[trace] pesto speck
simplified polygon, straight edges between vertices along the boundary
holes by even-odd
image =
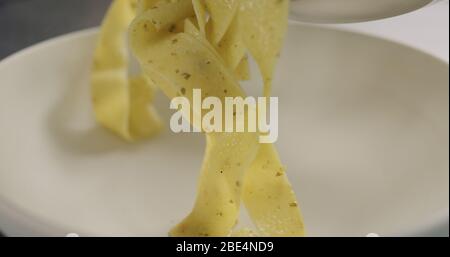
[[[192,75],[188,73],[184,73],[181,75],[185,78],[183,79],[189,80],[190,79]]]

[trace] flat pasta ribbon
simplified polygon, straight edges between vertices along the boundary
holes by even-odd
[[[137,0],[119,0],[113,2],[103,22],[96,48],[94,54],[94,58],[91,79],[91,87],[94,111],[98,122],[123,138],[130,141],[152,136],[158,132],[162,126],[160,119],[153,107],[149,106],[153,99],[156,87],[149,82],[141,75],[131,76],[128,71],[130,64],[127,37],[128,26],[136,15]]]
[[[265,94],[269,95],[273,71],[287,23],[288,0],[279,0],[141,0],[138,5],[136,17],[129,28],[130,46],[140,65],[146,81],[160,88],[169,99],[183,95],[192,103],[194,96],[194,89],[201,89],[202,100],[210,96],[218,97],[223,103],[226,97],[246,97],[238,81],[249,78],[247,51],[250,52],[259,65],[265,84]],[[170,231],[171,236],[224,236],[231,235],[238,219],[242,199],[257,229],[256,234],[263,236],[304,236],[304,226],[299,207],[275,148],[272,144],[259,144],[258,139],[259,133],[241,133],[205,132],[207,143],[199,182],[197,198],[192,212],[179,224]],[[196,108],[192,108],[194,119],[201,120],[205,113],[196,113]],[[123,123],[114,123],[114,131],[123,131]],[[130,5],[135,1],[123,0],[115,0],[111,9],[119,2],[126,2]],[[113,95],[118,92],[102,92],[100,94]],[[111,115],[118,109],[111,108]],[[116,86],[107,90],[117,90]],[[256,20],[261,25],[254,25]]]

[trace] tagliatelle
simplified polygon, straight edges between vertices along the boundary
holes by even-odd
[[[272,74],[286,28],[288,0],[141,0],[139,4],[137,14],[129,29],[130,45],[139,63],[148,84],[158,86],[169,99],[182,95],[192,102],[194,89],[202,89],[202,100],[208,96],[218,97],[224,102],[225,97],[246,97],[238,81],[249,78],[247,51],[249,51],[258,63],[265,83],[265,94],[269,95]],[[200,177],[197,198],[192,212],[169,233],[174,236],[230,236],[237,222],[242,199],[257,228],[256,235],[287,236],[300,236],[304,234],[303,222],[296,199],[274,146],[270,144],[259,144],[258,139],[259,133],[225,133],[214,132],[206,134],[207,144]],[[111,111],[101,108],[95,109],[97,115],[110,117],[120,113],[109,128],[124,136],[126,129],[122,113],[134,112],[121,102],[112,104]],[[105,99],[112,95],[123,95],[121,87],[111,87],[104,90],[95,91],[98,97]],[[130,8],[134,1],[124,0],[115,0],[106,19],[116,16],[120,18],[124,11],[115,13],[113,9],[127,1]],[[116,51],[124,46],[120,44],[100,50],[103,51]],[[196,109],[192,108],[194,119],[201,120],[203,113],[196,113]],[[96,55],[97,60],[110,64],[104,55]],[[146,120],[141,124],[153,129],[154,124],[147,124],[151,120]],[[115,33],[122,29],[126,20],[122,20]]]
[[[160,130],[162,124],[155,110],[147,104],[152,102],[156,87],[146,81],[142,75],[130,76],[128,72],[130,61],[128,50],[127,33],[129,25],[136,15],[137,0],[122,0],[113,2],[104,20],[95,52],[91,79],[92,89],[93,105],[98,122],[127,140],[135,140],[152,136]]]
[[[241,0],[241,5],[239,9],[239,15],[241,30],[245,32],[241,34],[244,43],[258,64],[260,70],[265,84],[264,91],[264,95],[267,96],[271,95],[272,78],[276,62],[279,56],[287,26],[287,21],[289,6],[289,0]]]

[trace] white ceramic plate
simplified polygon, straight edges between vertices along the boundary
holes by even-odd
[[[275,92],[280,98],[280,137],[277,144],[304,213],[307,228],[311,236],[364,236],[369,233],[384,235],[412,234],[447,221],[449,200],[448,119],[448,65],[422,52],[391,42],[354,33],[299,25],[291,25],[275,83]],[[86,235],[108,235],[162,236],[189,211],[194,201],[196,182],[204,148],[204,136],[189,134],[174,135],[168,130],[153,140],[136,144],[127,144],[98,126],[92,117],[89,93],[89,71],[96,30],[87,30],[48,41],[18,53],[0,63],[0,227],[7,235],[64,235],[71,232]],[[168,102],[161,94],[158,98],[158,110],[169,120]],[[262,91],[256,80],[245,86],[252,92]]]
[[[414,11],[432,3],[438,2],[439,0],[383,0],[379,0],[375,1],[371,0],[292,0],[292,5],[291,9],[292,17],[300,21],[320,23],[340,23],[359,22],[382,19],[399,15]]]

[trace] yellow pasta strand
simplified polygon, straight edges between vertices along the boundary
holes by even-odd
[[[156,9],[149,9],[137,18],[133,23],[130,29],[130,35],[131,45],[144,70],[148,76],[153,78],[169,98],[173,98],[184,92],[186,97],[192,102],[194,89],[201,85],[203,99],[207,95],[212,95],[224,98],[226,89],[230,96],[245,96],[234,76],[213,51],[212,48],[204,47],[209,42],[185,33],[171,33],[166,29],[172,21],[165,21],[158,17],[167,17],[168,11],[173,9],[175,4],[180,11],[179,15],[172,14],[171,20],[188,18],[191,14],[190,1],[182,0],[174,3],[167,3]],[[236,223],[239,212],[243,175],[250,165],[256,154],[258,146],[256,133],[209,133],[207,137],[207,146],[199,184],[198,195],[194,209],[186,219],[171,231],[171,235],[178,236],[220,236],[229,235],[233,227]],[[159,29],[151,25],[154,20],[160,25]],[[212,74],[222,74],[219,76],[212,76]],[[184,74],[191,75],[188,79]],[[193,115],[201,116],[200,112]],[[150,57],[152,62],[147,62]]]
[[[265,94],[269,95],[273,71],[285,31],[287,18],[288,0],[281,0],[142,0],[138,6],[138,13],[129,30],[130,46],[139,62],[146,79],[138,78],[131,82],[131,96],[139,96],[134,93],[146,91],[141,85],[157,85],[169,99],[182,95],[192,103],[195,96],[194,89],[202,89],[201,99],[211,96],[219,97],[224,103],[224,97],[246,97],[238,81],[249,78],[248,60],[246,53],[248,49],[258,63],[265,82]],[[289,236],[300,236],[304,234],[304,226],[296,198],[274,146],[270,144],[259,144],[258,139],[259,133],[226,133],[212,132],[206,134],[207,144],[199,181],[197,198],[192,212],[169,233],[174,236],[230,236],[239,216],[241,198],[257,228],[256,235]],[[130,115],[133,125],[135,121],[144,127],[134,126],[144,130],[151,120],[145,120],[145,112],[138,115]],[[151,101],[152,92],[137,101],[130,109],[132,113]],[[115,103],[115,108],[110,108],[110,115],[105,108],[106,116],[129,111],[127,105]],[[103,99],[112,94],[123,94],[117,87],[98,92]],[[189,122],[198,127],[194,120],[200,120],[205,113],[196,113],[192,105],[193,117]],[[113,13],[115,5],[119,6],[118,2],[134,2],[127,0],[115,0],[110,12],[119,17],[127,11]],[[111,129],[118,131],[125,131],[122,123],[114,122]],[[119,31],[123,23],[114,30]],[[245,235],[245,231],[234,234]]]
[[[206,6],[206,10],[210,13],[210,21],[209,23],[210,27],[211,35],[210,39],[212,43],[216,44],[220,41],[227,31],[234,18],[238,8],[239,4],[239,0],[228,0],[224,1],[208,0],[204,0]]]
[[[248,56],[244,56],[244,57],[240,62],[236,68],[235,73],[238,80],[243,81],[250,80],[250,71],[249,67]]]
[[[288,180],[285,167],[282,165],[277,152],[272,144],[262,144],[259,149],[258,155],[252,164],[250,169],[246,174],[244,182],[243,199],[248,212],[259,231],[259,235],[270,236],[304,236],[305,232],[303,220],[295,194],[292,189]]]
[[[111,6],[104,20],[95,51],[93,67],[91,77],[93,105],[98,122],[104,126],[127,140],[133,140],[152,136],[158,132],[162,125],[158,115],[148,104],[152,101],[154,93],[155,87],[147,82],[142,76],[129,77],[128,72],[129,62],[127,36],[128,27],[136,14],[137,1],[123,0],[115,1]]]
[[[242,31],[246,31],[241,35],[246,46],[258,64],[265,84],[264,91],[264,96],[270,96],[275,65],[279,55],[283,40],[287,27],[289,0],[240,0],[241,4],[239,10],[239,18]]]

